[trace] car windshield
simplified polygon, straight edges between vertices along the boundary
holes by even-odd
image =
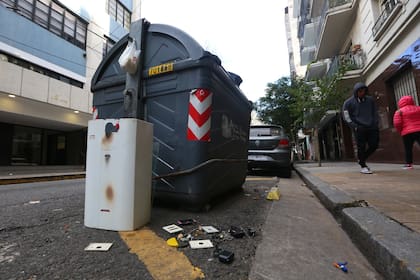
[[[278,136],[282,135],[282,128],[276,127],[251,127],[250,130],[250,137],[265,136]]]

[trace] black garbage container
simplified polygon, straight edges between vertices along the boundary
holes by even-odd
[[[174,27],[160,24],[151,24],[142,32],[143,40],[143,56],[140,70],[141,76],[138,87],[141,91],[138,104],[143,118],[154,125],[153,178],[153,198],[159,200],[188,207],[199,208],[205,206],[215,197],[236,188],[240,188],[244,182],[247,170],[247,153],[251,105],[238,86],[242,80],[238,75],[225,71],[218,57],[206,51],[189,35]],[[101,63],[92,79],[93,105],[99,118],[124,118],[124,97],[123,92],[126,87],[126,74],[119,66],[118,59],[128,43],[128,34],[115,45]]]

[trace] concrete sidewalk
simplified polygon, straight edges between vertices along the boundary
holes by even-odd
[[[364,254],[372,265],[387,279],[420,279],[420,166],[415,166],[414,170],[402,170],[401,165],[389,164],[370,163],[369,166],[374,174],[361,174],[359,166],[352,162],[331,162],[318,165],[318,163],[295,164],[296,171],[321,202],[337,219],[353,241]]]

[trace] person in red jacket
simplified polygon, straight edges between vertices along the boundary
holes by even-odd
[[[416,106],[412,96],[402,96],[398,103],[399,110],[394,113],[393,121],[395,129],[402,135],[405,151],[405,158],[406,164],[403,169],[413,169],[413,154],[412,150],[414,142],[417,142],[420,146],[420,106]]]

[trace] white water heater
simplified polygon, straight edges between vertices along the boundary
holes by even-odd
[[[153,125],[144,121],[132,118],[123,118],[119,119],[95,119],[88,122],[86,175],[84,224],[88,227],[110,230],[123,231],[134,230],[148,223],[150,219],[151,203],[152,157]]]

